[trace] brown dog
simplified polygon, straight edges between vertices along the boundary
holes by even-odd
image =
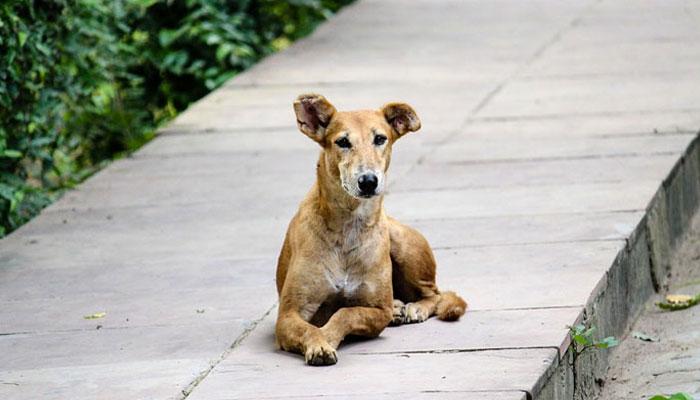
[[[393,142],[408,132],[419,130],[421,124],[414,110],[405,103],[389,103],[379,110],[338,112],[322,95],[300,95],[294,103],[298,127],[303,133],[321,145],[322,149],[317,166],[317,180],[290,223],[278,262],[276,278],[280,300],[275,339],[282,349],[303,354],[307,363],[313,365],[328,365],[337,363],[336,349],[347,334],[377,337],[390,322],[395,324],[421,322],[434,315],[443,320],[457,320],[466,310],[466,302],[453,292],[440,292],[435,283],[435,260],[429,244],[419,232],[387,216],[383,208],[383,195]]]

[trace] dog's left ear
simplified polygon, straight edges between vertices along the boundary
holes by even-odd
[[[322,144],[326,133],[326,129],[336,111],[335,107],[323,96],[318,94],[304,94],[297,97],[293,105],[296,114],[297,124],[300,131],[314,140]]]
[[[410,105],[403,103],[388,103],[382,108],[382,112],[386,120],[392,127],[399,137],[408,132],[413,132],[419,130],[421,127],[421,123],[415,111]]]

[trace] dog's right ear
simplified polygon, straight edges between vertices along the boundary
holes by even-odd
[[[314,94],[304,94],[299,96],[293,104],[296,115],[297,124],[300,131],[317,142],[322,143],[326,133],[326,129],[336,111],[335,107],[322,95]]]

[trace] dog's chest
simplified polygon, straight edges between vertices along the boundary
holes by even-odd
[[[369,227],[365,224],[361,214],[350,220],[344,225],[334,247],[334,256],[325,271],[327,280],[332,290],[343,297],[350,298],[354,297],[361,293],[374,291],[374,284],[370,277],[381,262],[381,233],[376,225]]]

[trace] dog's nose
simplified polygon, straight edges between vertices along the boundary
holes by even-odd
[[[375,194],[375,191],[378,185],[378,179],[376,175],[372,173],[367,173],[360,176],[358,180],[358,185],[362,195],[370,196]]]

